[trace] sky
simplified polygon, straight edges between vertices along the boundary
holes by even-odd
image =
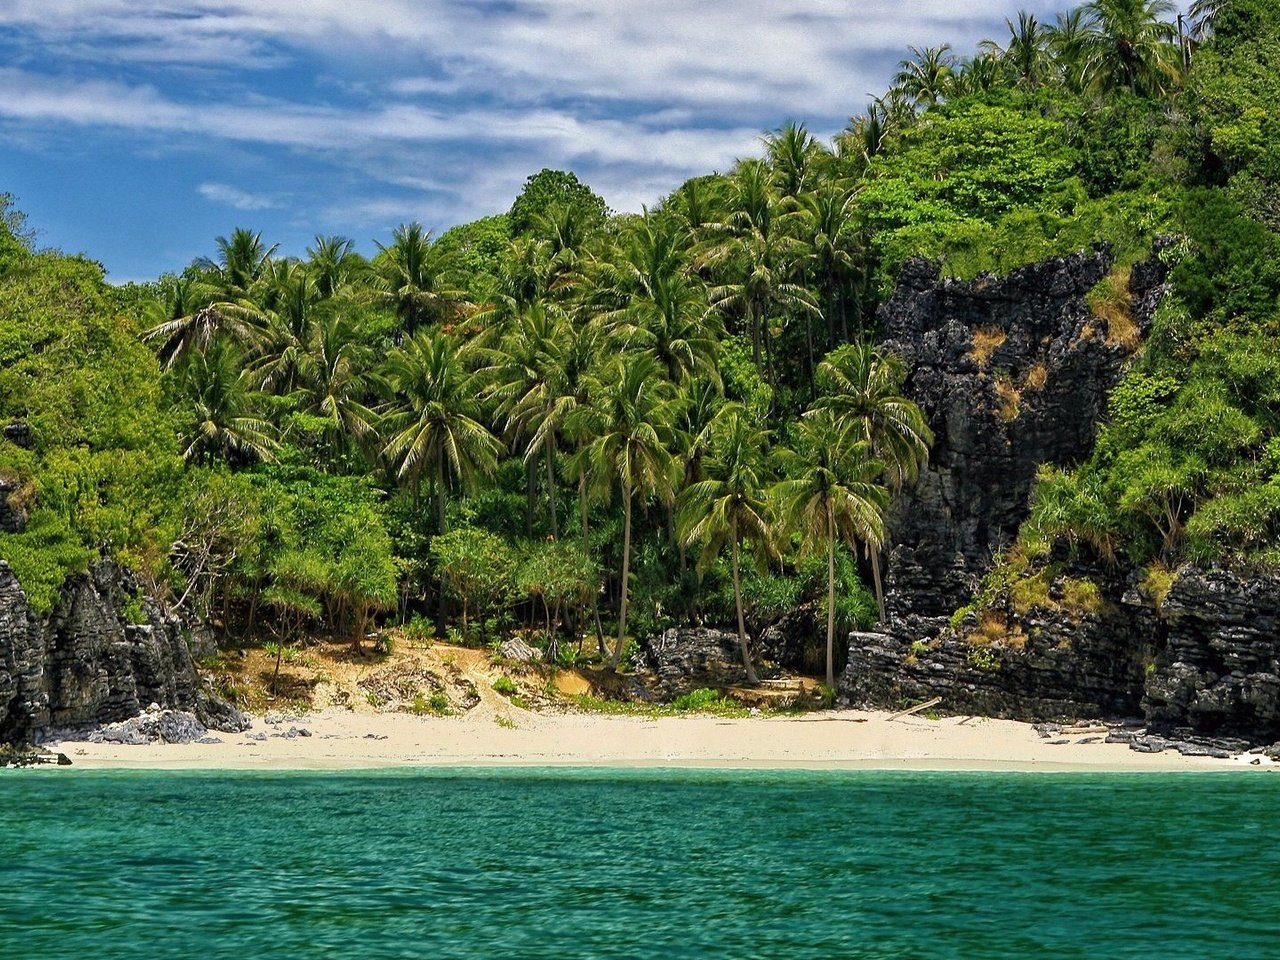
[[[545,167],[572,170],[619,211],[639,211],[695,175],[728,169],[737,158],[760,154],[760,135],[793,119],[827,139],[885,88],[908,47],[948,42],[968,54],[982,37],[1003,38],[1014,0],[307,0],[0,0],[0,193],[10,193],[37,233],[37,243],[98,259],[113,282],[153,279],[214,251],[214,238],[244,225],[287,254],[302,255],[317,233],[349,236],[366,255],[399,224],[416,220],[435,231],[508,209],[527,176]],[[1067,4],[1023,1],[1021,6],[1049,21]]]

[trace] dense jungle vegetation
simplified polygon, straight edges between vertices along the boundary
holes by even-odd
[[[305,259],[284,256],[250,228],[218,238],[209,256],[151,284],[109,287],[95,262],[36,248],[11,202],[0,235],[0,422],[29,424],[31,441],[0,440],[0,473],[26,528],[0,536],[0,548],[39,610],[49,610],[65,577],[107,554],[128,564],[171,609],[207,618],[229,634],[281,638],[326,629],[360,642],[374,621],[408,622],[483,640],[524,621],[565,660],[587,653],[617,665],[632,638],[690,619],[736,626],[743,637],[800,603],[819,603],[832,631],[875,622],[886,508],[925,462],[931,437],[916,407],[902,397],[903,364],[877,347],[876,311],[906,257],[923,253],[966,278],[1107,241],[1122,267],[1148,255],[1155,237],[1172,234],[1173,292],[1115,397],[1092,459],[1073,470],[1043,472],[1022,547],[1029,556],[1058,545],[1110,561],[1170,569],[1183,562],[1280,565],[1280,151],[1280,0],[1201,0],[1183,22],[1163,0],[1095,0],[1045,23],[1024,12],[967,58],[946,47],[911,49],[891,87],[828,144],[791,122],[763,138],[763,155],[688,182],[640,215],[618,215],[570,172],[535,173],[508,211],[433,235],[409,222],[365,259],[347,237],[317,236]],[[1098,294],[1099,310],[1124,309],[1124,289]]]

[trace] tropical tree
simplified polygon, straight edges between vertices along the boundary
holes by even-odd
[[[1089,87],[1099,93],[1122,89],[1138,95],[1159,96],[1167,92],[1179,78],[1181,57],[1174,41],[1176,33],[1173,24],[1162,18],[1176,10],[1171,0],[1093,0],[1085,5],[1086,32],[1083,43],[1083,74]]]
[[[920,468],[926,463],[933,435],[920,408],[902,393],[907,368],[898,354],[881,352],[866,342],[844,346],[831,353],[819,366],[818,379],[822,394],[804,416],[811,418],[828,411],[860,442],[865,443],[871,456],[883,466],[882,480],[895,492],[906,482],[914,481]],[[883,620],[885,613],[878,549],[872,549],[873,540],[865,540],[870,554],[879,615]]]
[[[905,96],[919,106],[934,106],[943,98],[947,80],[951,76],[956,62],[948,43],[937,46],[924,48],[910,47],[911,58],[899,61],[899,69],[894,78],[894,84]]]
[[[300,412],[324,421],[324,435],[330,446],[340,452],[349,450],[352,439],[369,447],[378,439],[379,415],[370,402],[390,392],[386,380],[374,370],[373,349],[362,337],[356,324],[348,316],[332,313],[314,324],[306,350],[299,360],[297,402]]]
[[[988,39],[981,44],[982,48],[994,57],[1008,72],[1016,86],[1027,88],[1035,88],[1044,84],[1049,78],[1051,63],[1048,53],[1049,40],[1051,32],[1040,23],[1034,15],[1025,11],[1019,11],[1016,22],[1006,18],[1006,25],[1010,35],[1004,47]]]
[[[724,407],[713,428],[712,454],[706,463],[707,478],[685,487],[679,498],[678,527],[684,545],[702,544],[701,567],[719,555],[727,543],[729,547],[739,641],[748,683],[759,683],[751,657],[744,619],[740,572],[740,551],[745,544],[761,566],[773,552],[772,505],[767,495],[767,450],[769,431],[756,423],[739,405]]]
[[[592,403],[577,416],[576,431],[595,437],[582,453],[594,472],[598,488],[611,491],[615,483],[621,488],[624,519],[618,638],[607,667],[615,670],[625,647],[632,537],[632,517],[635,497],[656,497],[665,502],[672,501],[679,468],[671,452],[674,445],[673,424],[676,413],[673,387],[663,376],[657,360],[645,353],[631,352],[609,363],[592,378]]]
[[[197,267],[210,273],[210,278],[220,289],[221,299],[234,301],[250,296],[254,285],[259,280],[279,245],[266,246],[262,241],[260,232],[254,232],[244,228],[235,228],[229,238],[220,236],[215,241],[218,251],[217,259],[201,258],[195,262]]]
[[[835,578],[835,546],[841,541],[855,551],[859,541],[878,547],[884,537],[884,513],[890,495],[877,481],[885,466],[870,456],[869,445],[829,409],[819,409],[796,424],[796,450],[783,452],[782,457],[787,478],[776,485],[774,492],[781,505],[785,528],[799,537],[802,553],[826,548],[828,572],[826,673],[827,686],[834,687]]]
[[[763,139],[767,158],[773,173],[775,187],[783,197],[796,198],[815,187],[832,155],[803,125],[788,120],[782,127]]]
[[[307,268],[320,298],[331,298],[354,277],[358,264],[364,261],[354,252],[352,240],[347,237],[316,235],[313,246],[307,248],[308,259]]]
[[[454,284],[450,254],[432,243],[431,233],[415,221],[394,230],[392,243],[386,246],[378,243],[379,252],[373,263],[375,284],[386,304],[394,308],[403,323],[402,335],[411,337],[423,323],[455,316],[464,304],[465,293]]]
[[[792,281],[795,264],[803,253],[802,243],[787,229],[794,214],[788,213],[774,190],[770,170],[760,160],[741,163],[732,178],[726,220],[712,228],[715,237],[706,253],[706,260],[729,279],[711,289],[710,301],[721,309],[740,311],[750,331],[754,362],[761,367],[761,346],[765,347],[763,368],[772,384],[773,376],[771,320],[782,311],[817,310],[813,296],[803,285]]]
[[[388,364],[389,380],[397,395],[386,421],[391,433],[382,454],[398,465],[397,475],[410,484],[416,496],[421,479],[426,476],[434,489],[438,533],[446,530],[446,499],[451,481],[465,489],[473,487],[479,476],[493,474],[503,445],[481,421],[480,384],[464,362],[468,354],[460,341],[450,334],[421,331],[392,353]]]
[[[277,447],[271,425],[258,414],[263,396],[247,385],[242,356],[235,347],[223,341],[214,341],[205,352],[193,355],[181,374],[181,391],[189,410],[181,438],[184,460],[207,465],[219,459],[231,463],[270,459]]]
[[[218,297],[217,288],[198,277],[185,275],[162,280],[160,297],[149,302],[145,308],[145,315],[148,327],[143,336],[144,340],[157,344],[156,351],[162,366],[170,368],[193,352],[206,350],[213,341],[227,326],[228,319],[212,305]]]

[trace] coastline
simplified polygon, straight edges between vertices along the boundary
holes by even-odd
[[[294,715],[254,717],[252,728],[241,734],[212,733],[221,743],[127,745],[70,741],[47,745],[71,757],[71,770],[137,769],[156,770],[353,770],[400,767],[644,767],[752,769],[1079,772],[1218,772],[1230,770],[1280,770],[1280,764],[1247,756],[1227,760],[1183,756],[1172,751],[1156,754],[1138,753],[1119,743],[1106,744],[1097,735],[1042,739],[1027,722],[969,717],[946,717],[936,720],[863,711],[831,711],[792,717],[723,718],[714,716],[660,717],[535,713],[514,708],[500,713],[480,709],[461,717],[422,717],[404,713],[358,712],[334,708]]]

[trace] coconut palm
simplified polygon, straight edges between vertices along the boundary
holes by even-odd
[[[888,503],[888,491],[876,482],[885,467],[869,455],[869,446],[829,409],[821,409],[796,424],[797,448],[783,453],[782,458],[788,478],[774,486],[785,521],[784,527],[800,537],[802,551],[807,553],[826,547],[828,565],[826,683],[834,688],[835,546],[840,541],[856,551],[858,542],[880,545],[884,537],[884,512]]]
[[[1042,85],[1048,80],[1051,63],[1048,53],[1050,31],[1041,24],[1034,15],[1024,11],[1019,11],[1016,22],[1006,18],[1005,23],[1010,35],[1004,47],[994,41],[986,40],[981,45],[982,49],[996,58],[1008,73],[1016,87],[1035,88]]]
[[[333,448],[345,453],[353,439],[369,448],[378,438],[379,415],[369,404],[371,400],[388,393],[387,383],[374,370],[373,350],[363,339],[356,325],[347,317],[331,312],[313,325],[306,351],[299,360],[297,401],[300,412],[324,420],[324,434]]]
[[[353,278],[357,264],[364,261],[354,252],[352,240],[346,237],[315,235],[314,246],[307,247],[307,269],[321,298],[329,298]]]
[[[677,525],[684,545],[702,544],[700,567],[719,556],[725,545],[729,546],[739,641],[748,683],[759,683],[751,656],[745,627],[740,578],[740,551],[745,544],[759,564],[765,563],[773,551],[771,503],[766,493],[769,431],[760,426],[739,406],[725,407],[712,429],[712,454],[706,462],[707,478],[689,485],[680,494]]]
[[[1085,68],[1085,51],[1089,35],[1087,11],[1084,7],[1076,7],[1068,11],[1057,15],[1055,23],[1048,31],[1048,48],[1055,63],[1061,80],[1071,92],[1078,92],[1083,89]]]
[[[813,188],[830,158],[830,152],[802,125],[789,120],[784,126],[763,138],[767,158],[773,172],[774,183],[781,196],[795,198]]]
[[[390,437],[382,454],[398,465],[397,476],[411,484],[416,496],[422,477],[427,477],[434,489],[438,533],[446,528],[445,504],[451,481],[465,489],[472,487],[479,476],[493,474],[502,445],[482,422],[479,383],[465,364],[466,348],[450,334],[422,330],[393,352],[388,363],[390,383],[397,393],[388,422]]]
[[[458,288],[453,281],[451,256],[432,243],[431,233],[416,222],[399,226],[394,232],[392,243],[386,246],[378,243],[379,253],[373,262],[375,286],[381,293],[383,301],[394,308],[402,321],[402,336],[411,336],[425,323],[454,317],[460,312],[465,300],[465,292]]]
[[[621,489],[624,513],[624,523],[618,637],[607,668],[616,669],[625,646],[634,499],[654,497],[669,503],[673,498],[679,467],[671,452],[674,442],[672,425],[676,414],[674,390],[657,361],[645,352],[629,352],[609,363],[591,379],[592,404],[581,411],[574,426],[579,435],[589,434],[595,437],[583,452],[584,462],[591,465],[599,490],[610,491],[616,483]]]
[[[235,228],[229,238],[218,236],[215,242],[218,249],[217,259],[202,258],[196,261],[196,266],[209,272],[211,281],[219,287],[221,300],[232,301],[241,300],[250,297],[254,286],[271,260],[278,245],[266,246],[262,241],[260,232],[253,232],[244,228]]]
[[[787,229],[794,214],[787,212],[773,188],[769,169],[760,161],[742,162],[732,178],[726,220],[714,226],[715,239],[706,253],[707,262],[729,279],[711,290],[710,301],[720,309],[738,311],[745,319],[751,336],[754,361],[760,366],[763,343],[766,377],[773,382],[771,321],[785,311],[817,311],[817,306],[811,293],[802,285],[791,280],[796,262],[803,254],[803,244]]]
[[[523,458],[529,473],[529,507],[527,517],[527,532],[531,533],[537,457],[542,454],[545,466],[552,538],[559,538],[556,498],[557,487],[555,465],[558,440],[568,414],[574,409],[576,398],[565,390],[564,377],[570,340],[568,324],[562,312],[555,304],[534,303],[524,309],[512,324],[488,372],[490,381],[485,395],[495,402],[497,415],[504,419],[508,441],[523,446]]]
[[[1123,88],[1135,94],[1154,96],[1165,94],[1179,78],[1180,55],[1174,40],[1176,33],[1173,24],[1161,18],[1176,10],[1171,0],[1092,0],[1085,4],[1086,32],[1083,48],[1084,59],[1083,72],[1089,87],[1099,93]]]
[[[925,48],[909,47],[912,57],[899,62],[899,69],[894,78],[894,85],[909,99],[917,105],[926,107],[936,105],[943,96],[947,79],[953,71],[956,62],[948,43],[938,46]]]
[[[818,383],[823,393],[804,416],[809,419],[829,412],[860,441],[866,444],[869,452],[883,467],[882,479],[890,490],[897,490],[906,482],[913,481],[927,460],[933,435],[919,406],[901,393],[907,372],[904,364],[896,354],[882,353],[867,343],[845,345],[828,355],[818,367]],[[880,619],[885,615],[879,553],[867,540]]]
[[[235,324],[212,306],[218,298],[218,289],[197,276],[183,276],[165,279],[160,298],[150,302],[145,309],[148,327],[142,339],[156,344],[157,355],[163,367],[170,369],[191,353],[206,350],[217,336]]]
[[[855,311],[859,310],[856,283],[865,273],[866,248],[857,226],[854,193],[833,185],[828,185],[802,198],[801,219],[801,235],[806,238],[807,246],[804,258],[807,272],[815,279],[822,292],[823,312],[827,320],[830,346],[834,344],[838,316],[841,337],[847,341],[849,337],[848,308],[851,293],[855,302]],[[810,313],[806,312],[807,367],[812,388],[815,372],[814,353]]]
[[[257,414],[264,397],[249,386],[243,373],[242,355],[235,347],[224,340],[216,340],[203,352],[194,354],[182,370],[181,389],[190,407],[189,419],[182,432],[183,456],[186,461],[208,465],[218,459],[231,464],[270,459],[278,446],[269,423]]]

